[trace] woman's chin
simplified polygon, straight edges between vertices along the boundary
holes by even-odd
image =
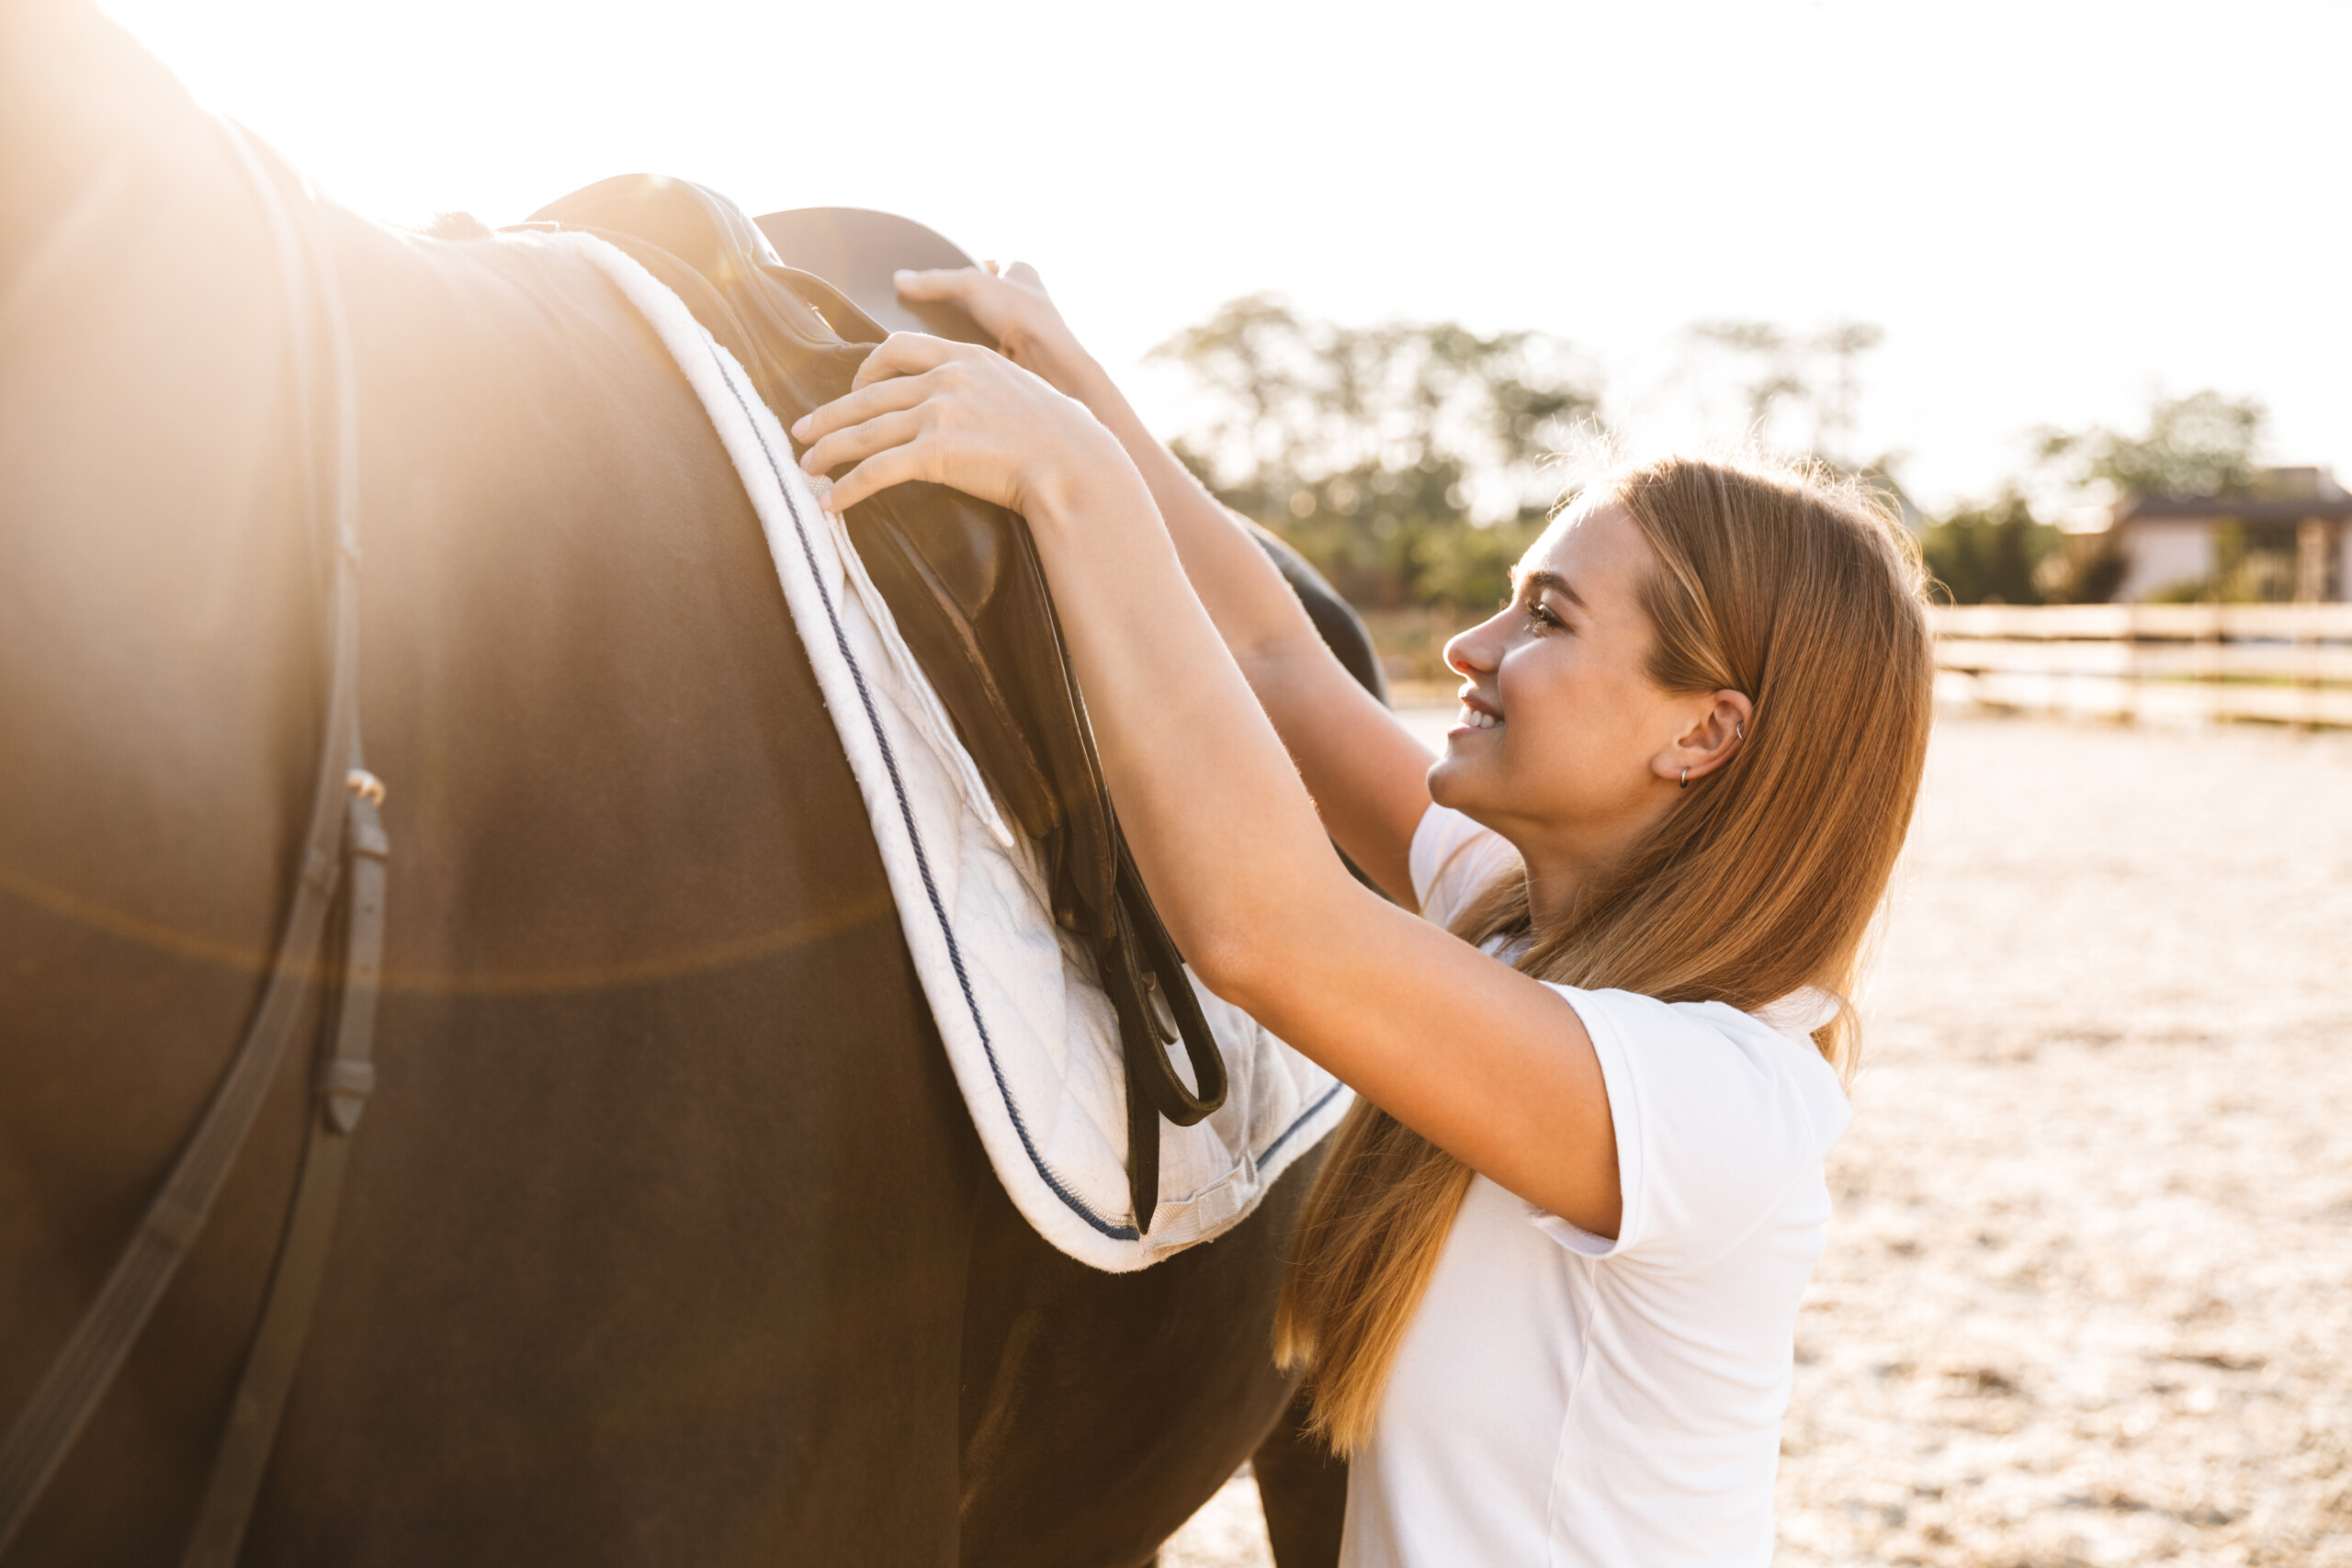
[[[1481,765],[1485,759],[1465,755],[1458,744],[1449,743],[1446,752],[1433,762],[1425,779],[1430,795],[1434,804],[1458,810],[1464,810],[1478,795],[1477,778],[1486,770]]]

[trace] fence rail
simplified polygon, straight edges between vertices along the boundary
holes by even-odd
[[[2352,604],[2234,605],[1957,606],[1935,611],[1939,700],[1960,705],[2129,718],[2266,721],[2313,726],[2352,726]]]

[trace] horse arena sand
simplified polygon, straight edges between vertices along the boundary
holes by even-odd
[[[1941,1568],[2053,1568],[2133,1563],[2352,1565],[2352,736],[2237,728],[2174,731],[1950,716],[1937,728],[1924,798],[1864,1007],[1868,1027],[1854,1123],[1829,1159],[1838,1212],[1800,1319],[1778,1495],[1781,1565],[1928,1564]],[[1162,1555],[1167,1568],[1235,1568],[1272,1562],[1247,1478],[1227,1486]],[[1443,715],[1414,713],[1417,728],[1442,734]]]

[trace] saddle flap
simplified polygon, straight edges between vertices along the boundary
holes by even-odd
[[[1039,848],[1053,885],[1056,917],[1076,933],[1101,938],[1114,929],[1115,881],[1110,823],[1089,736],[1073,708],[1040,572],[1012,569],[1014,557],[1035,550],[1018,516],[943,487],[910,483],[852,508],[845,521],[874,580],[999,806]],[[695,184],[647,175],[609,178],[542,209],[533,219],[588,229],[631,254],[682,298],[697,321],[741,363],[784,424],[848,391],[859,366],[883,333],[852,301],[821,280],[782,265],[755,227],[728,200]]]
[[[943,740],[946,720],[844,526],[821,508],[820,491],[791,461],[789,440],[739,362],[718,346],[680,299],[628,254],[583,231],[550,236],[603,272],[646,319],[701,401],[758,517],[786,603],[860,792],[910,960],[981,1145],[1011,1200],[1043,1237],[1077,1261],[1110,1270],[1137,1269],[1220,1234],[1247,1216],[1283,1171],[1346,1111],[1346,1089],[1228,1004],[1198,988],[1172,953],[1157,949],[1140,908],[1129,903],[1115,943],[1091,943],[1055,921],[1035,860],[976,810],[967,753]],[[1193,1066],[1188,1083],[1160,1050],[1170,1032],[1182,1037]],[[1222,1077],[1231,1083],[1220,1104],[1206,1108]],[[1195,1045],[1207,1039],[1227,1055],[1204,1057]],[[1170,1128],[1155,1097],[1181,1113]]]
[[[906,483],[856,505],[845,522],[861,562],[991,795],[1041,852],[1054,922],[1085,941],[1100,984],[1115,998],[1125,1055],[1137,1228],[1150,1225],[1161,1114],[1196,1122],[1223,1100],[1225,1071],[1216,1039],[1194,1005],[1171,1009],[1200,1091],[1185,1091],[1167,1063],[1146,990],[1190,999],[1189,978],[1127,861],[1047,583],[1024,519],[937,484]],[[757,227],[726,198],[689,182],[635,175],[605,181],[542,209],[533,219],[587,229],[628,253],[678,296],[704,329],[734,355],[782,426],[847,391],[880,328],[831,285],[784,265]]]

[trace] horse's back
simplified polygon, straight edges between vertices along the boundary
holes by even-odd
[[[244,1562],[1028,1562],[1027,1542],[1107,1562],[1178,1520],[1248,1449],[1280,1393],[1262,1339],[1295,1188],[1227,1238],[1136,1277],[1096,1276],[1044,1249],[989,1173],[909,963],[859,795],[786,610],[758,525],[701,411],[642,323],[588,265],[529,238],[451,243],[398,235],[328,213],[361,371],[362,718],[393,845],[376,1091],[358,1131],[326,1279]],[[191,1128],[246,1023],[290,890],[322,722],[315,540],[305,536],[270,248],[194,120],[92,154],[50,183],[6,171],[8,261],[64,257],[40,292],[0,301],[0,1418],[21,1407]],[[291,1050],[206,1231],[9,1560],[159,1563],[178,1556],[259,1308],[300,1156],[311,1063]]]
[[[953,1551],[952,1513],[909,1503],[956,1486],[955,1345],[969,1211],[985,1172],[910,969],[860,798],[787,615],[755,520],[707,421],[641,323],[576,262],[503,242],[413,250],[353,288],[370,301],[360,359],[410,374],[388,389],[413,425],[381,454],[370,523],[366,710],[395,848],[381,1087],[357,1149],[339,1255],[255,1545],[255,1561],[469,1559],[746,1561],[763,1554],[942,1562]]]
[[[378,1089],[356,1139],[333,1260],[245,1561],[747,1561],[777,1553],[945,1562],[955,1553],[957,1350],[968,1216],[986,1172],[909,964],[860,798],[792,628],[753,516],[706,419],[639,321],[587,267],[514,242],[436,245],[333,219],[362,375],[363,720],[393,846]],[[28,1079],[5,1132],[22,1197],[0,1239],[39,1287],[34,1325],[7,1324],[0,1396],[14,1410],[109,1260],[235,1043],[285,893],[315,720],[307,569],[263,572],[254,548],[243,604],[202,629],[252,681],[241,698],[225,678],[187,695],[212,732],[186,746],[119,699],[103,650],[131,641],[167,688],[203,639],[153,632],[170,592],[86,594],[50,616],[68,669],[11,644],[6,667],[47,743],[13,753],[6,786],[14,884],[3,912],[20,963],[5,977],[10,1079]],[[308,1062],[291,1058],[208,1232],[21,1543],[28,1560],[155,1561],[176,1552],[253,1321],[295,1160]],[[128,549],[223,551],[257,521],[197,488],[179,509],[99,507]],[[92,563],[18,513],[8,534],[18,594],[70,597]],[[201,402],[147,400],[112,411],[125,454],[205,418]],[[151,911],[139,888],[218,877],[209,903]],[[13,503],[54,470],[21,452],[6,467]],[[152,845],[146,829],[194,806],[214,820]],[[90,864],[50,866],[33,852],[53,840]]]

